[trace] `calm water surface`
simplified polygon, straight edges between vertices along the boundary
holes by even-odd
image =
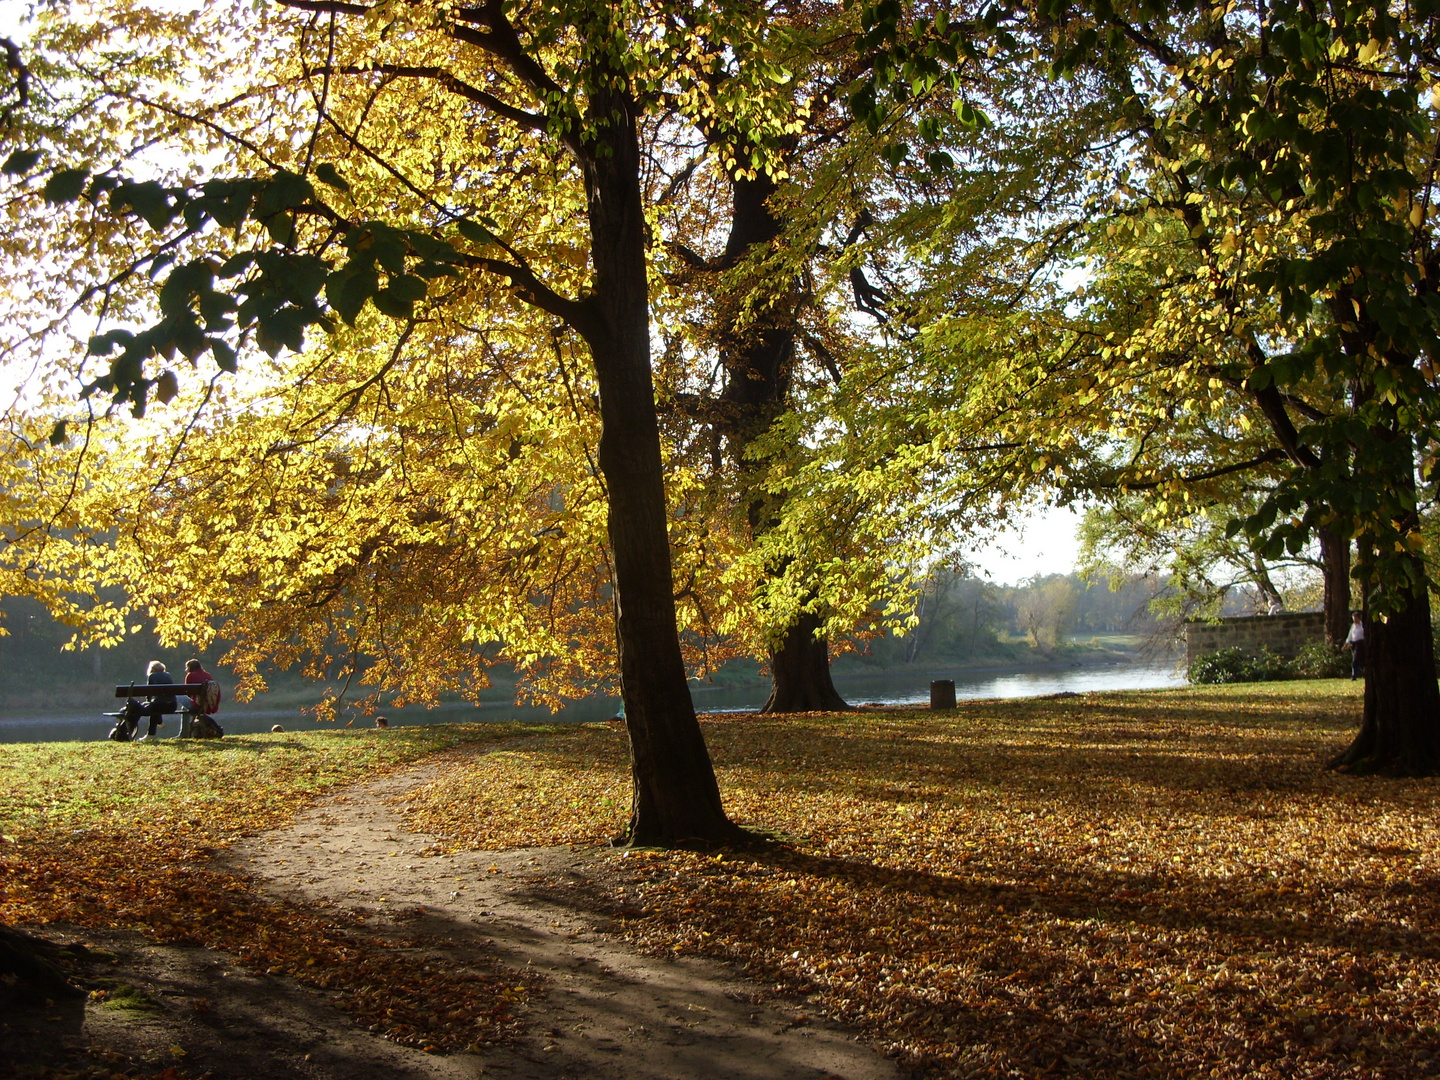
[[[958,699],[1020,698],[1067,692],[1162,688],[1186,685],[1170,664],[1074,667],[1066,669],[1001,672],[918,672],[836,676],[836,687],[850,704],[928,704],[931,678],[953,678]],[[617,698],[598,697],[577,701],[554,715],[544,708],[519,707],[503,702],[386,711],[392,725],[508,721],[580,723],[611,719],[619,711]],[[37,713],[0,717],[0,743],[103,740],[113,723],[99,706],[91,716],[71,712]],[[320,725],[296,711],[258,708],[231,710],[223,706],[217,717],[228,735],[266,732],[277,723],[289,730],[308,730]],[[694,685],[691,690],[698,711],[711,713],[749,711],[761,707],[769,687],[758,683],[741,687]],[[173,736],[178,729],[177,718],[168,716],[160,737]],[[373,721],[357,716],[355,726],[371,726]]]

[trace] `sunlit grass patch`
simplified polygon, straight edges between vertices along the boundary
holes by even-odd
[[[313,730],[301,732],[231,736],[218,740],[160,740],[137,743],[84,742],[18,743],[0,745],[0,834],[17,836],[49,830],[87,828],[105,822],[134,836],[162,822],[224,834],[267,827],[290,807],[336,785],[410,763],[434,752],[469,743],[487,743],[531,733],[525,725],[463,725],[406,726],[386,731]]]

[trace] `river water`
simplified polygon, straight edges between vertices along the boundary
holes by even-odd
[[[1020,698],[1067,692],[1165,688],[1186,684],[1171,665],[1119,664],[995,672],[956,671],[889,672],[873,675],[836,675],[836,688],[853,705],[928,705],[931,678],[953,678],[958,699]],[[492,702],[386,711],[392,726],[454,722],[499,722],[515,720],[535,722],[580,723],[610,719],[618,713],[617,698],[597,697],[576,701],[553,715],[547,709]],[[97,710],[88,716],[64,711],[0,716],[0,743],[102,740],[113,723]],[[319,725],[294,709],[269,709],[253,704],[245,708],[223,707],[217,717],[228,734],[264,732],[278,724],[290,730],[307,730]],[[706,713],[745,712],[761,707],[769,688],[758,681],[741,687],[692,684],[692,694],[697,710]],[[171,736],[178,730],[176,717],[168,717],[160,736]],[[370,726],[373,721],[357,717],[354,726]]]

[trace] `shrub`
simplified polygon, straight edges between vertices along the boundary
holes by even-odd
[[[1187,679],[1193,684],[1215,684],[1266,681],[1290,678],[1292,674],[1290,667],[1285,659],[1263,647],[1258,655],[1247,653],[1238,647],[1233,647],[1203,655],[1192,661],[1187,670]]]
[[[1350,676],[1350,660],[1347,654],[1322,642],[1311,642],[1301,647],[1296,657],[1290,663],[1290,669],[1296,678],[1345,678]]]

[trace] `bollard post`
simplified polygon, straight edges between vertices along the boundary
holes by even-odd
[[[950,680],[935,680],[930,683],[930,710],[954,709],[956,705],[955,683]]]

